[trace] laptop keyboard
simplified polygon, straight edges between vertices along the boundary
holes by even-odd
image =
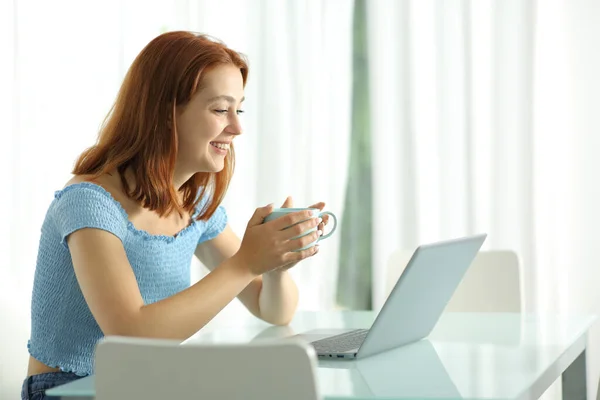
[[[312,345],[318,354],[327,353],[340,353],[359,348],[363,342],[368,332],[368,329],[358,329],[345,333],[311,342]]]

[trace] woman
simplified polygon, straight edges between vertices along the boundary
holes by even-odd
[[[299,252],[294,251],[316,240],[323,230],[324,223],[304,210],[263,224],[263,219],[271,212],[272,206],[258,208],[250,220],[241,241],[228,225],[225,210],[220,206],[233,172],[234,156],[232,141],[242,133],[239,117],[249,67],[240,55],[222,44],[187,32],[170,32],[157,37],[142,50],[127,73],[115,103],[101,130],[97,144],[84,152],[75,165],[73,178],[56,195],[48,210],[42,229],[32,300],[32,330],[29,344],[30,360],[22,395],[23,399],[44,399],[45,390],[92,373],[94,346],[105,335],[169,338],[184,340],[199,330],[236,296],[256,316],[272,324],[288,324],[297,307],[298,291],[287,270],[298,262],[317,253],[318,246]],[[203,279],[190,287],[190,262],[194,254],[212,271]],[[299,239],[293,239],[298,233],[318,226],[318,231]],[[310,206],[323,209],[324,202]],[[292,206],[289,197],[283,207]]]

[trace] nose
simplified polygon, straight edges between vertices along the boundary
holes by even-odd
[[[230,118],[229,123],[225,130],[228,133],[236,135],[241,135],[243,132],[239,115],[237,113],[233,113],[231,117]]]

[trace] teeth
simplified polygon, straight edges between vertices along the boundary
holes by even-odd
[[[226,143],[218,143],[212,142],[211,145],[220,149],[227,150],[229,150],[230,146],[230,144]]]

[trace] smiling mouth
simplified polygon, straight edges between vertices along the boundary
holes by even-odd
[[[214,142],[210,142],[210,145],[216,148],[221,150],[228,151],[230,148],[230,143]]]

